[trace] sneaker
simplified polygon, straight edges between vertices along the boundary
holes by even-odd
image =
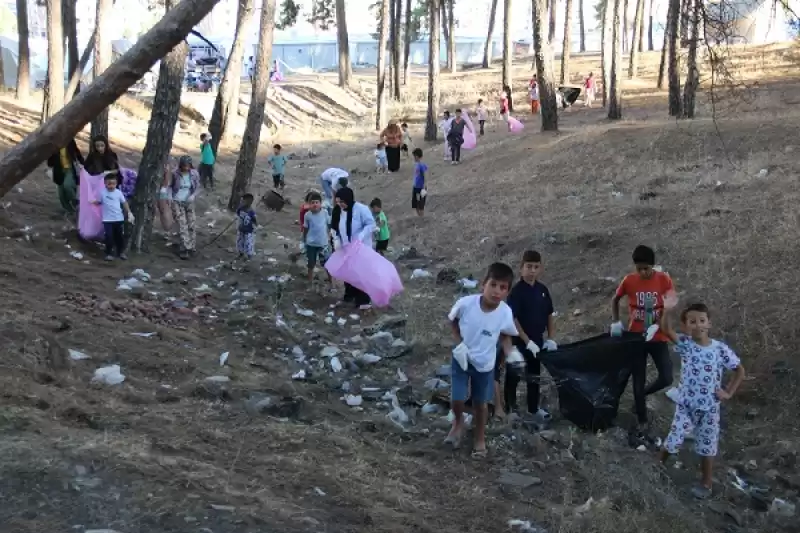
[[[703,500],[710,498],[712,494],[712,489],[708,487],[701,485],[697,485],[692,488],[691,492],[694,497],[698,499]]]
[[[665,395],[672,401],[677,404],[679,402],[680,398],[679,390],[677,387],[673,387],[665,391]]]
[[[104,259],[105,261],[110,262],[114,260],[113,256],[109,255],[106,255]]]
[[[372,309],[372,305],[370,304],[364,304],[359,306],[359,310],[360,310],[364,311]]]
[[[124,254],[120,254],[119,257],[122,260],[126,260],[128,259],[127,255],[123,253]]]
[[[451,165],[455,165],[458,163],[455,161],[451,161]]]
[[[535,417],[543,421],[549,421],[552,419],[552,415],[547,411],[541,408],[535,413]]]

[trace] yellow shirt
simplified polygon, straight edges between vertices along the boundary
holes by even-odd
[[[67,152],[66,148],[59,149],[60,159],[62,169],[67,170],[71,170],[72,166],[69,158]]]

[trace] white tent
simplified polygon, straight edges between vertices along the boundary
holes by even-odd
[[[16,87],[17,83],[18,55],[18,40],[0,35],[0,45],[2,54],[3,68],[3,82],[6,87]],[[30,66],[31,86],[36,87],[38,83],[42,83],[46,77],[47,65],[46,53],[39,53],[32,41],[30,52]]]

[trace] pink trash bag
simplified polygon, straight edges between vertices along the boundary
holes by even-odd
[[[395,266],[389,261],[369,247],[358,241],[354,241],[333,253],[326,261],[325,267],[332,277],[349,284],[366,293],[371,299],[373,304],[378,307],[387,307],[392,297],[403,291],[403,286]]]
[[[79,202],[78,230],[81,237],[88,240],[98,240],[103,238],[104,234],[104,229],[102,219],[102,211],[100,206],[90,203],[97,198],[97,195],[104,186],[104,175],[90,175],[83,168],[80,172]]]
[[[464,129],[463,137],[464,141],[462,148],[466,150],[471,150],[475,148],[477,144],[477,138],[475,133],[475,129],[471,120],[468,113],[463,113],[463,117],[465,122],[468,127]]]
[[[508,120],[509,128],[510,132],[515,133],[520,133],[524,128],[523,123],[513,117],[509,115]]]

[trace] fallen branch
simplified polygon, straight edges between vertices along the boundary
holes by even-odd
[[[171,10],[126,53],[116,61],[99,77],[60,111],[8,152],[0,162],[0,199],[52,154],[65,145],[87,124],[99,113],[114,102],[142,77],[157,61],[168,53],[190,33],[193,28],[210,12],[219,0],[184,0]]]

